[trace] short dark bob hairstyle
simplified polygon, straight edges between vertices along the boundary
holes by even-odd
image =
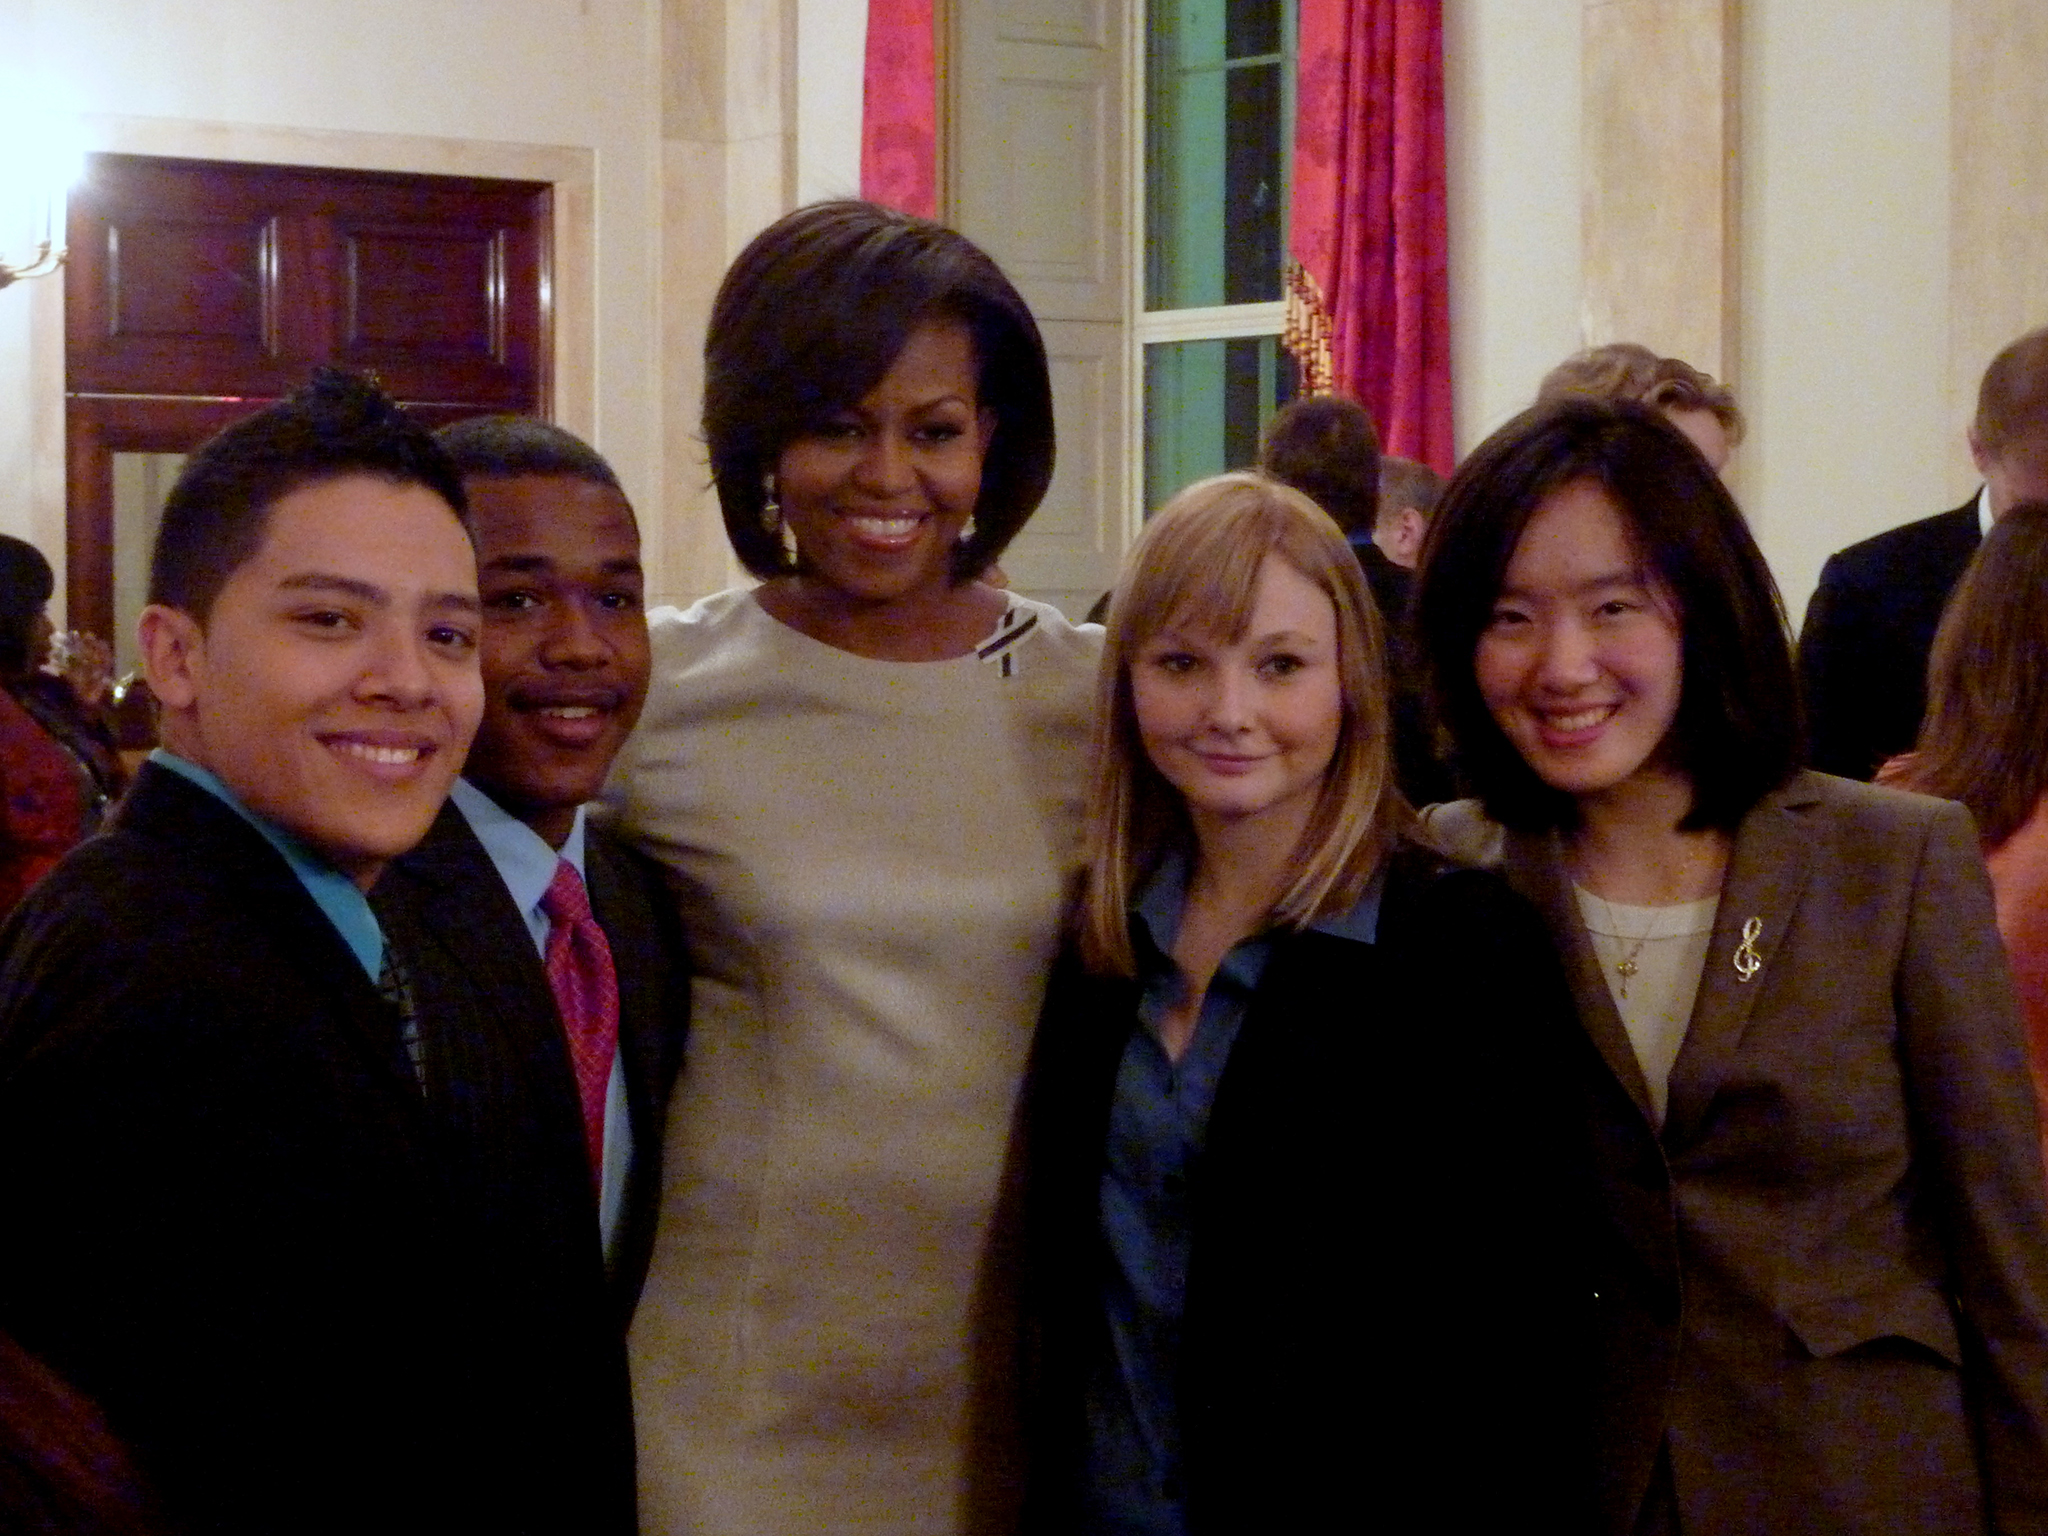
[[[1042,500],[1054,469],[1054,418],[1045,350],[1035,320],[1015,288],[986,254],[954,230],[862,201],[813,204],[789,214],[757,235],[730,267],[716,296],[706,336],[703,426],[714,481],[731,545],[745,569],[764,580],[796,569],[766,511],[769,480],[785,447],[858,402],[879,384],[918,325],[936,318],[966,324],[975,346],[978,404],[993,412],[996,426],[985,459],[972,532],[955,550],[953,579],[968,581],[992,565]]]
[[[1567,398],[1523,412],[1492,435],[1457,470],[1431,523],[1421,560],[1415,615],[1438,717],[1457,744],[1460,770],[1494,819],[1524,832],[1577,824],[1573,797],[1542,782],[1497,725],[1479,690],[1474,660],[1517,543],[1538,506],[1568,483],[1591,480],[1605,490],[1623,516],[1638,556],[1675,597],[1682,634],[1682,687],[1667,750],[1692,783],[1695,800],[1682,828],[1731,830],[1760,796],[1787,780],[1801,761],[1802,721],[1782,602],[1771,573],[1734,501],[1692,444],[1658,412],[1641,404]]]

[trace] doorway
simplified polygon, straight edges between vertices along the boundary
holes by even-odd
[[[486,411],[547,415],[551,396],[553,187],[537,182],[106,154],[91,156],[86,183],[70,204],[65,336],[67,614],[70,626],[112,638],[125,671],[161,498],[183,455],[225,424],[295,389],[320,362],[366,369],[430,426]]]

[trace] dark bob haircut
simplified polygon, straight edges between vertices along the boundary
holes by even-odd
[[[12,536],[0,535],[0,677],[18,677],[30,670],[37,618],[42,614],[54,591],[54,575],[48,560],[34,545]]]
[[[567,430],[528,416],[505,414],[469,417],[441,428],[434,435],[464,478],[515,478],[525,476],[561,476],[583,480],[624,494],[611,466],[595,449]]]
[[[168,495],[152,555],[148,602],[183,610],[204,624],[227,578],[260,549],[274,503],[300,488],[357,475],[422,486],[444,500],[459,520],[468,508],[457,469],[433,437],[368,376],[323,366],[294,394],[223,429],[192,453]]]
[[[1800,763],[1802,722],[1782,603],[1773,578],[1736,504],[1692,444],[1658,412],[1641,404],[1569,398],[1529,410],[1503,426],[1465,460],[1446,489],[1424,542],[1414,619],[1427,659],[1433,703],[1458,748],[1460,768],[1495,820],[1524,831],[1576,824],[1573,797],[1544,784],[1498,727],[1479,690],[1474,658],[1522,531],[1547,497],[1571,482],[1592,481],[1602,487],[1621,513],[1638,556],[1675,596],[1682,634],[1682,687],[1668,746],[1676,766],[1691,779],[1695,800],[1682,828],[1731,830],[1760,796],[1785,781]]]
[[[787,445],[863,399],[881,381],[918,324],[951,318],[968,326],[976,353],[978,404],[992,411],[996,425],[984,462],[972,533],[955,549],[953,579],[970,580],[994,562],[1039,504],[1050,482],[1054,456],[1053,408],[1044,346],[1030,310],[993,261],[965,237],[943,226],[857,200],[815,204],[789,214],[756,236],[727,271],[714,303],[705,346],[703,426],[715,485],[732,548],[748,572],[765,579],[795,570],[777,528],[764,518],[770,476]]]

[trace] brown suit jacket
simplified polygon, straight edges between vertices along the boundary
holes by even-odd
[[[2022,1036],[1973,826],[1961,806],[1804,772],[1753,808],[1738,829],[1697,1002],[1671,1077],[1667,1123],[1654,1126],[1646,1084],[1577,912],[1556,837],[1508,834],[1504,854],[1511,881],[1536,903],[1556,934],[1598,1062],[1585,1084],[1602,1200],[1595,1445],[1601,1531],[1628,1536],[1665,1453],[1683,1531],[2048,1532],[2048,1220]]]

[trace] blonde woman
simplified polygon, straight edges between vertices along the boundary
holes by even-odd
[[[1027,1099],[1031,1176],[1028,1235],[1035,1370],[1032,1529],[1050,1532],[1317,1530],[1384,1522],[1387,1529],[1498,1530],[1554,1508],[1571,1478],[1569,1366],[1581,1293],[1570,1285],[1575,1191],[1556,1082],[1575,1043],[1568,994],[1537,919],[1495,876],[1448,866],[1406,842],[1410,814],[1390,780],[1381,633],[1362,573],[1336,526],[1305,497],[1258,476],[1234,473],[1192,485],[1159,512],[1137,544],[1107,616],[1079,913],[1047,996]]]

